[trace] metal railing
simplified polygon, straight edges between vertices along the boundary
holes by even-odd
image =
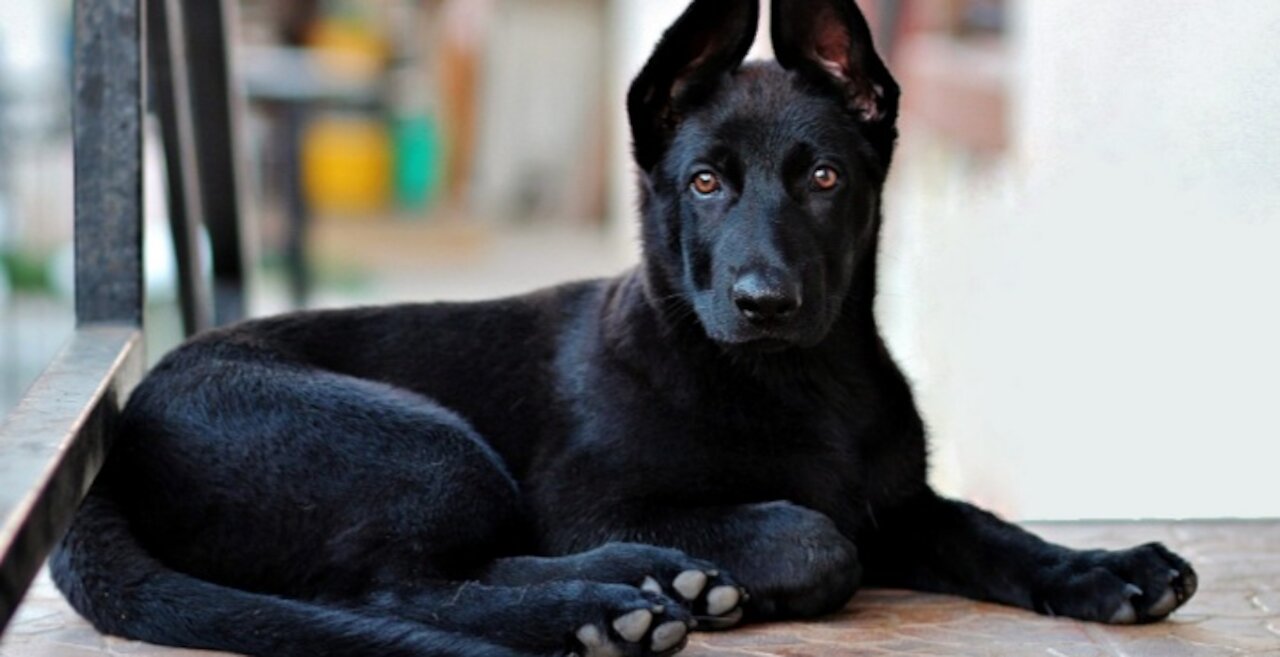
[[[0,426],[0,634],[4,629],[51,550],[63,534],[110,450],[120,409],[145,370],[143,335],[143,145],[149,97],[161,122],[168,170],[171,229],[178,258],[183,321],[187,335],[244,316],[244,267],[235,138],[236,105],[230,79],[227,34],[233,7],[232,0],[77,0],[75,7],[74,90],[76,330],[67,344]],[[208,231],[212,249],[212,282],[205,280],[198,239],[201,225]]]

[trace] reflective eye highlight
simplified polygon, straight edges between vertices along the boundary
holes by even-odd
[[[693,179],[690,184],[691,189],[696,193],[702,196],[709,196],[719,191],[722,187],[721,181],[717,175],[709,171],[701,171],[694,175]]]
[[[836,170],[827,166],[820,166],[813,171],[811,178],[811,182],[815,189],[822,191],[828,191],[834,189],[840,181],[840,177]]]

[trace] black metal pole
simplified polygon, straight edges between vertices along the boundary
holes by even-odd
[[[245,317],[245,295],[248,247],[244,233],[245,222],[240,193],[243,188],[239,154],[238,129],[242,95],[232,81],[230,42],[234,4],[233,0],[182,0],[187,54],[190,63],[191,98],[193,102],[205,223],[211,239],[214,278],[215,324],[222,325]]]
[[[113,322],[141,325],[144,300],[142,261],[143,225],[143,126],[145,90],[144,6],[141,0],[79,0],[75,6],[74,88],[73,109],[75,204],[76,315],[78,323]]]
[[[186,53],[182,6],[177,0],[148,0],[148,45],[155,109],[160,120],[168,175],[169,218],[178,271],[178,288],[184,332],[188,337],[212,326],[213,305],[209,284],[205,277],[204,254],[200,246],[200,230],[204,223],[205,206],[202,193],[189,72],[190,64]]]

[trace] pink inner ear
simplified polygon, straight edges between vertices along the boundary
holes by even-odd
[[[844,29],[835,15],[829,9],[816,19],[818,32],[814,36],[812,58],[816,61],[832,76],[846,84],[850,104],[864,121],[877,121],[884,117],[880,105],[884,90],[866,79],[856,75],[852,69],[851,52],[852,42],[850,34]]]
[[[815,23],[819,28],[814,40],[814,56],[827,71],[841,80],[850,81],[852,72],[850,58],[851,38],[848,32],[841,26],[840,22],[830,9],[826,9],[817,19]]]
[[[849,82],[849,73],[846,65],[823,56],[816,51],[813,55],[814,59],[830,74],[839,80],[845,82]]]

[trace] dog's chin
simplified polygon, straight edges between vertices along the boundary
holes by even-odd
[[[735,343],[721,343],[725,350],[757,354],[777,354],[799,347],[796,343],[785,339],[764,337]]]
[[[745,327],[734,327],[728,330],[707,330],[708,337],[726,352],[741,354],[779,354],[792,350],[813,347],[821,341],[821,336],[814,337],[805,331],[801,331],[791,327],[765,328],[747,326]]]

